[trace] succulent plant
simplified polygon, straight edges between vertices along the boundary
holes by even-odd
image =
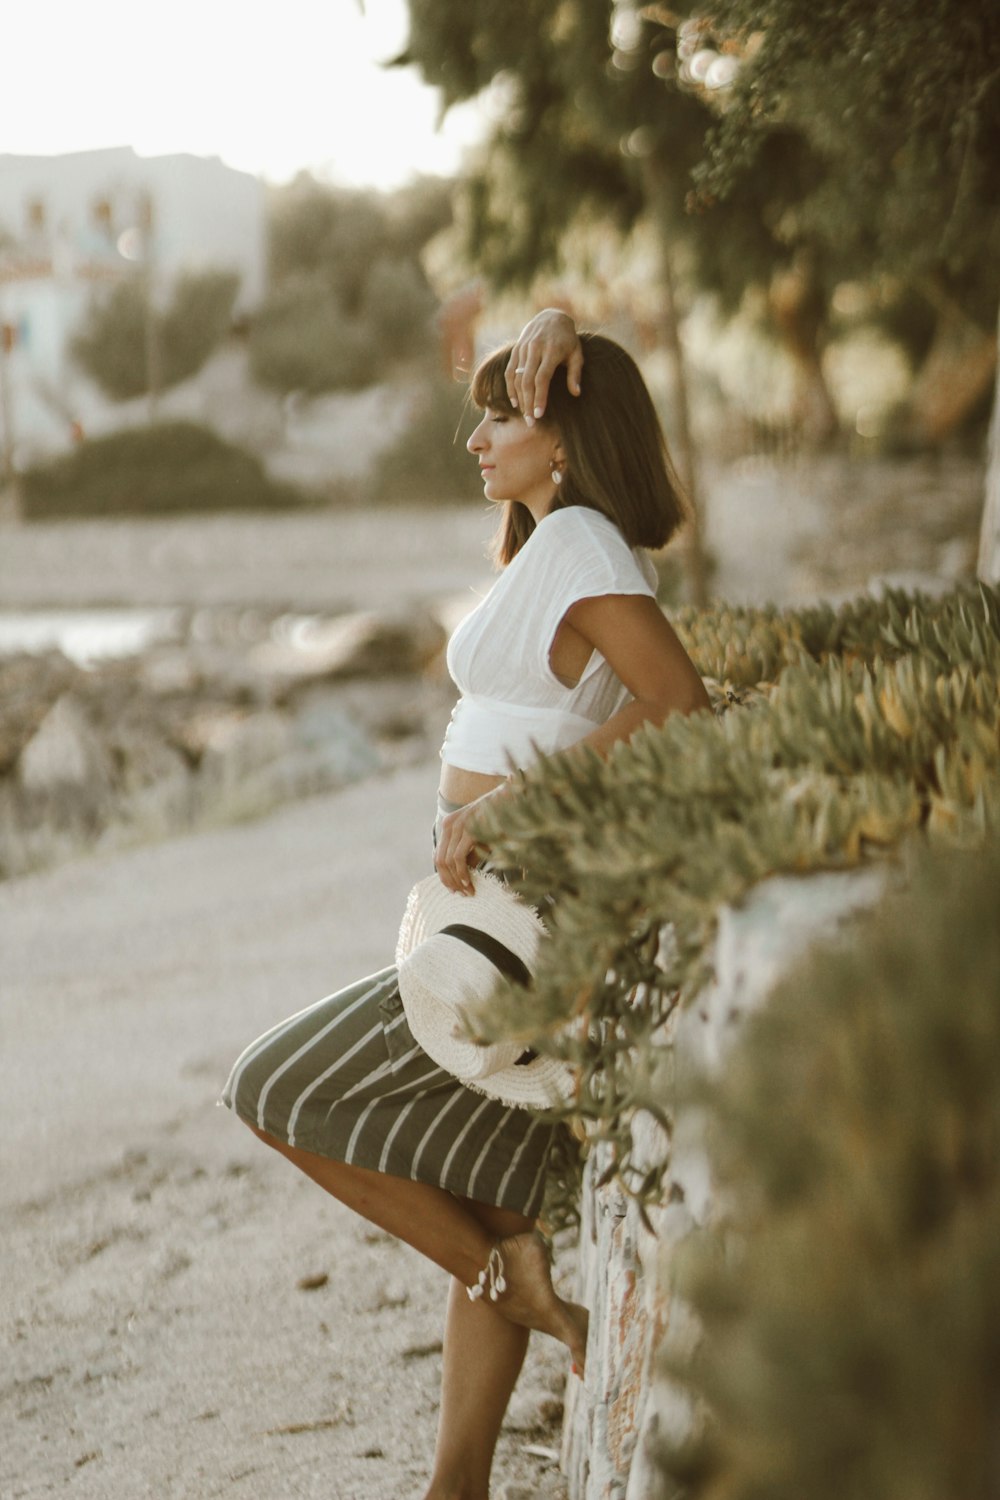
[[[978,844],[1000,819],[1000,594],[981,586],[931,600],[891,591],[884,597],[788,612],[730,608],[684,613],[679,623],[697,662],[717,683],[716,713],[671,716],[660,728],[646,727],[604,759],[579,748],[545,759],[521,777],[520,794],[481,821],[481,832],[524,895],[546,914],[552,932],[530,992],[507,983],[477,1023],[484,1035],[518,1035],[538,1049],[574,1058],[581,1070],[578,1096],[567,1113],[581,1130],[615,1142],[624,1185],[655,1201],[662,1185],[644,1171],[638,1184],[630,1175],[632,1114],[641,1105],[669,1124],[669,1102],[658,1095],[663,1070],[643,1053],[668,1045],[662,1025],[675,1005],[689,1003],[708,977],[710,944],[721,905],[738,902],[767,875],[847,868],[893,856],[905,838],[964,846]],[[557,1219],[573,1212],[566,1197],[551,1208]],[[673,938],[666,958],[659,937],[669,922]]]

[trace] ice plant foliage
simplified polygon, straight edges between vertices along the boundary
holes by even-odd
[[[892,856],[905,838],[974,846],[1000,821],[1000,594],[980,586],[933,600],[901,593],[787,612],[730,608],[680,613],[677,626],[712,690],[716,709],[643,730],[605,759],[572,750],[545,760],[523,777],[519,796],[482,821],[482,831],[525,895],[540,906],[552,930],[531,991],[506,984],[480,1023],[484,1036],[516,1035],[537,1049],[572,1058],[580,1067],[580,1092],[569,1112],[581,1134],[613,1141],[624,1187],[653,1202],[661,1188],[658,1173],[632,1170],[630,1121],[638,1108],[650,1110],[669,1128],[663,1024],[674,1006],[690,1003],[708,978],[707,955],[721,904],[739,902],[755,883],[772,874],[840,870]]]

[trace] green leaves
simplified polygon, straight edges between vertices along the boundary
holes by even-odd
[[[425,241],[451,220],[451,184],[429,180],[386,197],[369,192],[327,188],[303,175],[287,187],[272,191],[269,212],[269,260],[271,290],[252,322],[250,351],[253,373],[260,382],[282,391],[321,392],[364,387],[425,347],[435,301],[418,257]]]
[[[519,794],[482,821],[482,833],[528,899],[541,906],[554,932],[530,992],[507,986],[481,1021],[487,1035],[516,1034],[538,1048],[573,1057],[581,1066],[581,1089],[571,1112],[580,1128],[615,1143],[627,1186],[653,1200],[659,1191],[659,1175],[629,1181],[632,1115],[642,1107],[669,1116],[657,1054],[670,1045],[663,1026],[677,1004],[689,1004],[706,980],[706,958],[720,905],[740,902],[754,884],[772,874],[848,868],[887,855],[913,833],[948,843],[976,842],[996,822],[1000,799],[1000,652],[998,594],[963,589],[935,602],[901,595],[794,612],[722,608],[683,615],[679,626],[700,667],[721,665],[742,693],[720,713],[670,717],[661,728],[646,727],[603,760],[583,749],[545,759],[523,777]],[[667,923],[672,940],[659,942]]]

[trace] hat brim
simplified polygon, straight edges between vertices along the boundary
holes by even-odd
[[[414,886],[403,920],[396,954],[400,995],[412,1034],[430,1058],[469,1088],[513,1106],[547,1109],[565,1105],[576,1095],[575,1071],[562,1059],[536,1055],[524,1060],[523,1041],[478,1042],[469,1034],[462,1011],[487,1003],[498,983],[498,970],[489,958],[445,929],[476,929],[507,949],[532,973],[538,944],[547,931],[536,912],[493,875],[473,871],[475,894],[472,898],[447,890],[436,875]]]

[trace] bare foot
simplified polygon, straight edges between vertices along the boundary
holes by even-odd
[[[504,1264],[505,1292],[494,1305],[510,1322],[546,1333],[567,1345],[578,1373],[582,1376],[585,1364],[589,1314],[583,1306],[560,1297],[553,1287],[548,1251],[542,1238],[536,1232],[526,1232],[500,1241],[499,1248]]]

